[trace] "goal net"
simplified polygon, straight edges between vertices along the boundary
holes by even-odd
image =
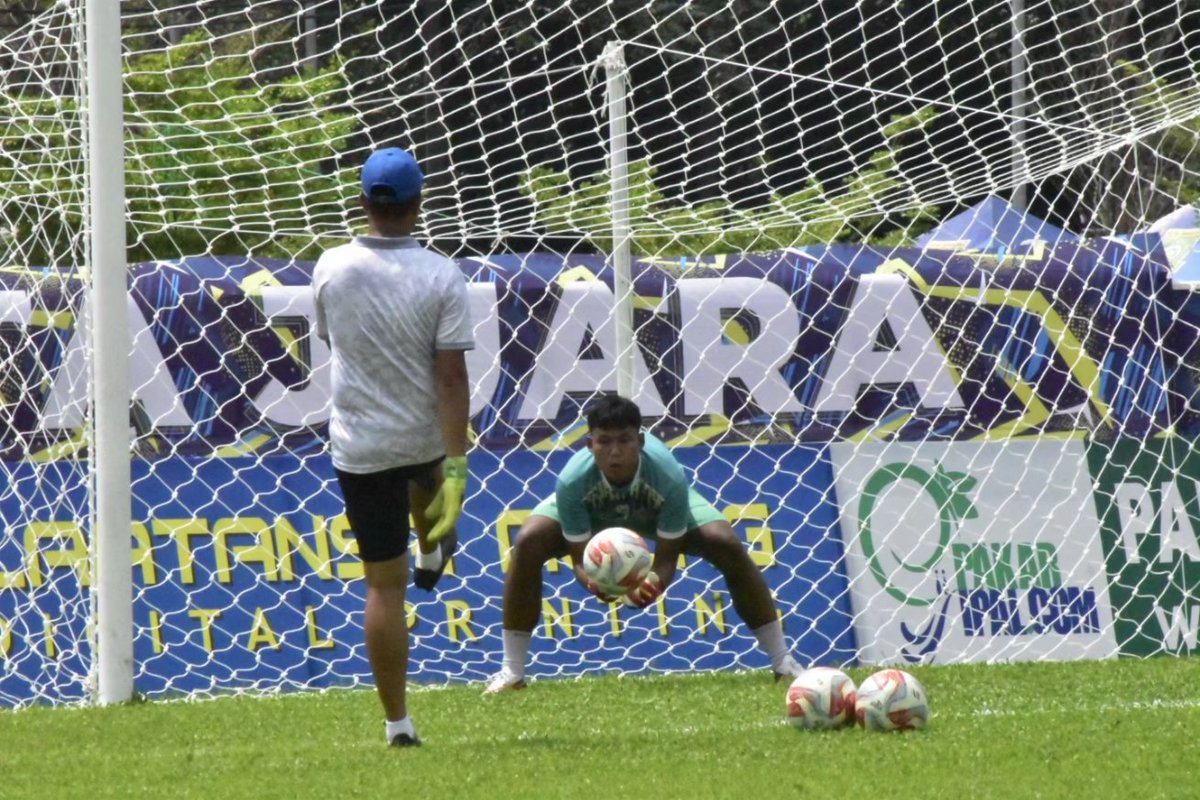
[[[1200,13],[1187,6],[1086,0],[804,2],[438,2],[135,0],[121,2],[124,109],[88,104],[83,3],[28,0],[0,8],[0,705],[75,703],[92,697],[96,671],[92,437],[88,118],[120,113],[124,122],[125,208],[128,270],[134,689],[150,697],[370,684],[362,636],[362,570],[327,451],[329,349],[313,335],[312,266],[322,250],[363,231],[356,172],[372,148],[398,144],[414,151],[428,176],[419,239],[456,260],[468,282],[473,315],[471,483],[452,566],[434,593],[409,593],[414,682],[479,681],[499,667],[502,588],[516,532],[587,435],[580,410],[598,394],[625,391],[739,535],[773,591],[789,644],[802,663],[851,665],[1093,658],[1193,653],[1200,628],[1200,226],[1195,205],[1200,184]],[[689,558],[662,600],[644,611],[599,604],[574,582],[568,562],[550,562],[528,670],[532,676],[765,668],[767,660],[733,610],[728,587],[713,566]]]

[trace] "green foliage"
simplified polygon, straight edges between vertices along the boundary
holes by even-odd
[[[917,224],[936,218],[934,206],[910,205],[896,163],[908,135],[923,130],[936,116],[932,110],[926,109],[892,120],[884,130],[885,146],[871,155],[863,169],[833,189],[811,179],[801,190],[786,195],[774,194],[768,203],[758,208],[741,208],[724,199],[693,205],[671,204],[655,181],[657,170],[643,159],[627,165],[633,254],[668,256],[755,251],[838,241],[870,241],[881,244],[898,244]],[[523,176],[521,191],[531,199],[536,219],[550,234],[581,235],[601,251],[611,252],[611,178],[607,173],[574,183],[565,172],[537,166]]]
[[[411,692],[408,706],[425,746],[405,751],[384,746],[382,710],[371,690],[337,691],[263,698],[225,698],[203,703],[157,702],[76,710],[38,708],[0,714],[0,783],[5,798],[323,798],[327,797],[586,798],[641,796],[660,798],[997,798],[1182,798],[1195,796],[1195,765],[1200,755],[1200,698],[1194,658],[912,667],[929,693],[933,717],[927,731],[898,734],[796,731],[783,722],[785,688],[764,672],[536,681],[525,691],[482,700],[479,686],[444,686]],[[859,683],[871,670],[853,669],[850,675]]]
[[[81,215],[86,196],[81,175],[83,142],[78,108],[74,102],[50,97],[11,97],[0,94],[0,253],[4,264],[51,264],[51,254],[81,253]]]
[[[1155,189],[1175,202],[1169,210],[1186,204],[1200,205],[1200,186],[1194,178],[1200,171],[1200,116],[1192,116],[1164,129],[1151,141],[1153,157],[1161,163],[1151,172]],[[1127,81],[1138,87],[1137,104],[1157,117],[1178,116],[1177,109],[1191,109],[1195,107],[1196,85],[1190,82],[1170,84],[1155,78],[1148,72],[1129,62],[1117,62]]]
[[[245,43],[227,40],[219,47],[203,32],[196,32],[176,45],[132,59],[126,64],[125,163],[128,256],[131,261],[203,253],[253,253],[264,256],[312,256],[317,231],[339,225],[355,194],[353,174],[332,168],[333,159],[355,128],[355,117],[337,106],[344,101],[345,84],[339,63],[305,75],[294,68],[259,73]],[[0,96],[0,176],[4,258],[7,263],[54,264],[78,262],[85,201],[80,113],[75,100]]]

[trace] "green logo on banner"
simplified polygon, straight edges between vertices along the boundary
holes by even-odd
[[[898,462],[886,464],[872,473],[863,487],[858,506],[858,520],[859,538],[870,572],[889,595],[909,606],[930,606],[938,597],[922,597],[904,590],[893,582],[880,560],[872,518],[881,494],[895,483],[905,481],[915,484],[932,499],[938,511],[939,530],[936,544],[931,555],[918,563],[908,563],[904,556],[890,549],[889,554],[901,571],[916,574],[926,574],[941,561],[962,520],[976,518],[978,513],[967,493],[976,485],[977,480],[965,473],[944,470],[939,463],[931,472],[913,464]]]

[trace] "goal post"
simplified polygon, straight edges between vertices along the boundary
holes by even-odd
[[[0,527],[0,706],[366,686],[372,680],[362,641],[362,568],[328,455],[329,349],[313,332],[312,270],[320,252],[362,231],[356,174],[367,153],[386,144],[411,148],[430,179],[418,240],[456,260],[467,282],[477,348],[469,352],[472,486],[459,527],[460,549],[436,592],[408,594],[413,683],[483,680],[500,666],[503,588],[515,535],[587,435],[582,409],[601,392],[630,394],[762,571],[797,659],[812,664],[942,663],[1193,655],[1200,629],[1200,451],[1200,181],[1197,11],[1085,0],[810,2],[370,2],[36,1],[0,13]],[[676,581],[650,610],[600,606],[576,583],[566,561],[550,561],[528,669],[532,677],[766,668],[718,570],[686,557]]]
[[[637,356],[634,349],[629,208],[628,163],[626,122],[627,116],[625,97],[627,77],[623,49],[619,42],[608,42],[599,63],[605,68],[609,142],[609,167],[611,178],[613,291],[615,296],[614,321],[616,332],[615,344],[617,356],[617,389],[622,396],[630,397],[634,395],[633,359]]]
[[[102,705],[129,700],[133,694],[133,587],[131,565],[131,496],[129,412],[130,404],[128,357],[129,329],[126,311],[126,249],[121,22],[120,3],[116,0],[87,0],[85,17],[87,66],[88,177],[89,203],[86,227],[89,257],[87,311],[89,318],[92,381],[91,428],[94,495],[94,511],[90,522],[96,567],[95,604],[96,700]]]

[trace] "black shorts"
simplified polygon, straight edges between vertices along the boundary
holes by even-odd
[[[381,562],[401,556],[407,551],[410,526],[409,482],[412,481],[431,492],[435,484],[435,468],[444,460],[440,458],[427,463],[397,467],[373,473],[356,474],[334,469],[344,498],[346,514],[357,542],[359,557],[365,562]]]

